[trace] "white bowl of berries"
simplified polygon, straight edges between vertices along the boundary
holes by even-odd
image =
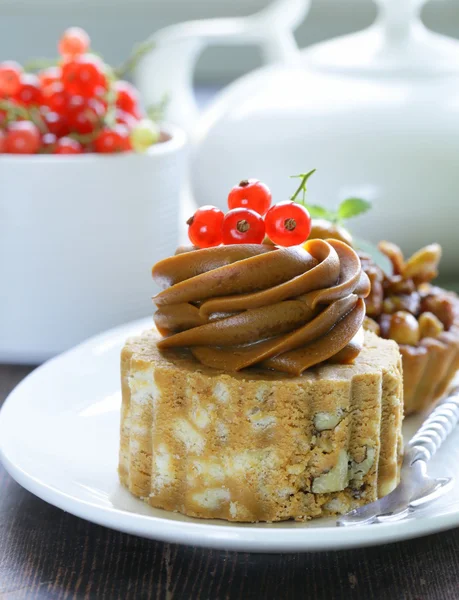
[[[148,118],[140,103],[137,90],[128,83],[115,77],[114,70],[88,51],[89,41],[84,31],[72,29],[66,32],[60,42],[61,59],[58,64],[31,74],[12,62],[0,63],[0,257],[0,278],[2,282],[0,298],[0,362],[39,362],[73,345],[88,336],[122,322],[150,314],[153,288],[149,275],[151,264],[175,251],[178,240],[178,214],[185,164],[186,136],[180,129],[170,125],[158,125]]]

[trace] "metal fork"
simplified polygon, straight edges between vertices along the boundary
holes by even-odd
[[[402,466],[401,482],[390,494],[368,505],[355,509],[337,519],[337,526],[353,526],[372,523],[384,523],[402,519],[420,507],[439,498],[451,489],[454,482],[453,478],[430,478],[427,473],[427,463],[432,458],[459,421],[459,385],[434,409],[414,436],[407,445]]]

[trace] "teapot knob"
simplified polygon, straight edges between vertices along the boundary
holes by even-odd
[[[408,36],[413,25],[419,23],[420,19],[419,15],[422,7],[428,0],[375,0],[379,7],[378,24],[381,26],[387,36],[393,39],[400,39]]]

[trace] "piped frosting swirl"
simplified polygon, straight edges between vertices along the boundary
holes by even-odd
[[[365,315],[364,299],[371,292],[369,279],[362,269],[359,257],[351,247],[340,241],[313,239],[300,247],[280,248],[270,245],[253,244],[216,247],[180,253],[157,263],[153,269],[153,278],[164,290],[153,299],[156,305],[155,323],[163,338],[158,344],[160,349],[187,347],[201,363],[214,368],[235,371],[252,366],[267,368],[298,375],[311,366],[329,360],[336,362],[351,362],[360,352],[363,342],[361,326]]]

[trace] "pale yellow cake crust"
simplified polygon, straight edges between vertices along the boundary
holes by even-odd
[[[315,517],[340,514],[389,493],[399,482],[402,450],[403,387],[400,354],[396,344],[366,332],[365,346],[354,365],[324,365],[310,369],[298,377],[262,370],[251,370],[230,374],[203,366],[185,351],[157,351],[155,331],[147,331],[139,337],[128,340],[121,357],[122,383],[121,437],[119,465],[120,480],[131,492],[153,506],[197,517],[253,522],[291,519],[302,520]]]

